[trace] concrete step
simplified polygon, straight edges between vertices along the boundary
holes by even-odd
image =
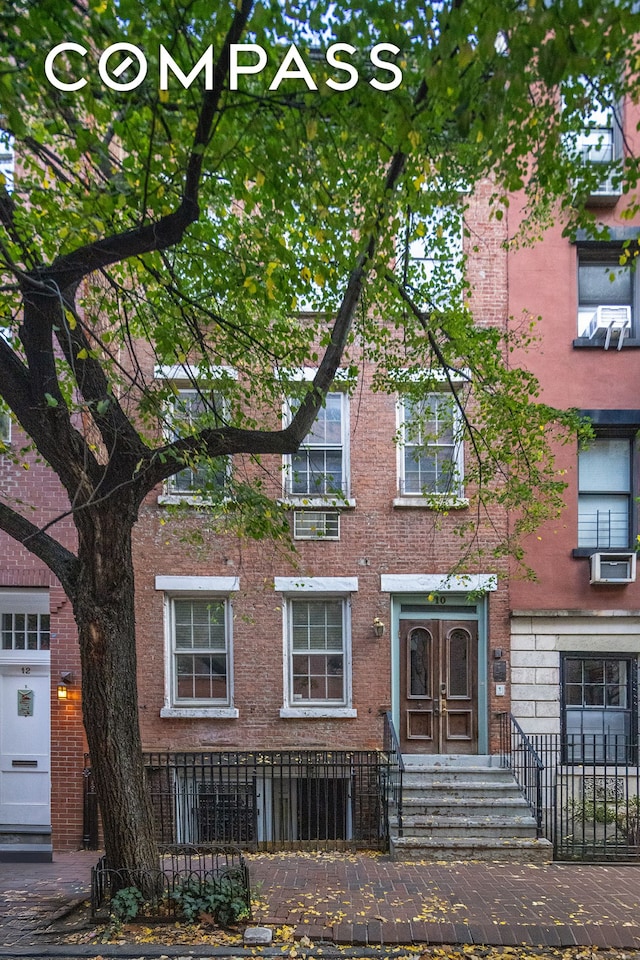
[[[451,754],[440,755],[420,754],[403,754],[403,761],[406,768],[411,766],[446,767],[458,768],[466,766],[501,767],[501,759],[499,755]]]
[[[470,780],[464,777],[446,779],[441,777],[435,778],[417,778],[405,774],[403,778],[403,793],[412,793],[421,792],[426,795],[430,795],[454,792],[460,795],[469,795],[473,794],[484,795],[493,795],[515,793],[521,792],[513,778],[499,778]]]
[[[0,842],[0,862],[52,862],[53,858],[53,852],[51,843],[35,843],[31,842],[21,843],[8,843]]]
[[[51,838],[51,827],[47,825],[34,825],[0,824],[0,862],[51,862],[53,858]]]
[[[402,793],[403,837],[398,836],[397,811],[391,810],[391,852],[394,859],[457,860],[472,859],[526,862],[547,862],[552,859],[552,847],[548,841],[536,839],[536,824],[529,807],[511,771],[501,766],[498,757],[417,757],[405,758]]]
[[[505,797],[497,801],[491,798],[475,797],[460,798],[456,797],[443,797],[435,801],[430,800],[424,797],[403,798],[403,815],[440,816],[476,816],[480,817],[490,815],[508,817],[516,817],[526,815],[530,808],[523,797]]]
[[[427,785],[431,783],[455,783],[461,781],[472,783],[477,782],[483,783],[490,782],[514,783],[513,776],[510,770],[502,767],[492,767],[473,765],[467,765],[459,768],[428,765],[414,765],[406,766],[403,776],[403,781],[409,784],[420,783]]]
[[[430,816],[410,815],[403,817],[403,831],[405,835],[413,838],[426,837],[457,837],[476,836],[500,838],[522,837],[535,839],[536,831],[536,821],[531,815],[516,816]],[[397,836],[397,827],[393,821],[390,826],[393,833]]]
[[[391,855],[393,860],[418,860],[439,861],[474,860],[546,863],[552,860],[553,847],[549,841],[542,839],[510,838],[502,839],[474,836],[432,839],[415,837],[391,838]]]

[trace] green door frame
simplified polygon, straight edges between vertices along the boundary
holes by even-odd
[[[489,738],[488,723],[488,607],[486,594],[469,600],[467,593],[453,591],[445,593],[391,594],[391,692],[392,714],[394,725],[399,731],[400,717],[400,619],[422,620],[437,620],[448,619],[477,621],[478,627],[478,755],[487,754]]]

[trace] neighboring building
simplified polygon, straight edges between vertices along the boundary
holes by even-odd
[[[0,537],[0,859],[51,859],[52,847],[77,849],[82,844],[85,740],[81,714],[80,669],[77,635],[71,605],[61,587],[45,565],[4,533]],[[39,523],[51,522],[68,511],[68,501],[54,475],[31,454],[23,454],[20,465],[14,466],[6,456],[0,455],[0,483],[4,495],[35,504]],[[17,450],[24,444],[17,427],[4,418],[4,441],[11,440]],[[68,518],[56,523],[54,530],[64,543],[73,544],[71,525]]]
[[[561,225],[549,230],[542,245],[514,253],[509,259],[509,314],[518,318],[524,309],[541,318],[536,331],[540,341],[523,360],[541,381],[543,401],[562,408],[575,407],[590,419],[596,439],[582,451],[574,444],[559,450],[559,467],[567,471],[566,508],[559,520],[540,529],[527,545],[527,559],[537,574],[537,581],[511,581],[512,635],[511,683],[513,712],[527,733],[637,738],[637,679],[640,648],[640,586],[636,578],[638,470],[637,435],[640,425],[640,403],[638,397],[638,349],[640,345],[640,278],[634,269],[640,235],[640,220],[621,215],[626,203],[621,188],[610,178],[600,179],[589,198],[597,224],[609,227],[610,240],[595,240],[583,230],[572,241],[562,235]],[[602,128],[585,135],[585,154],[595,164],[621,156],[623,133],[628,151],[637,147],[638,106],[628,102],[618,115],[624,127],[618,129],[611,115],[601,114]],[[576,761],[582,748],[576,740]]]

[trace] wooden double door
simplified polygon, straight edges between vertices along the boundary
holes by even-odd
[[[477,695],[478,637],[477,623],[473,621],[425,620],[400,620],[400,743],[402,752],[432,754],[473,754],[477,752],[478,734],[478,699]]]

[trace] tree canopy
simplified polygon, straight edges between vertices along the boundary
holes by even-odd
[[[86,670],[103,670],[106,690],[121,666],[104,667],[117,643],[101,621],[104,594],[113,606],[133,589],[126,543],[145,494],[185,466],[231,454],[292,453],[307,433],[339,366],[375,363],[375,387],[395,391],[400,377],[417,392],[443,376],[463,381],[467,437],[477,455],[474,479],[489,498],[520,508],[524,530],[558,505],[562,489],[547,442],[554,427],[576,422],[538,402],[535,380],[504,362],[512,345],[500,326],[475,321],[462,258],[453,270],[451,239],[479,183],[490,183],[492,217],[499,221],[515,191],[525,199],[525,239],[532,239],[559,216],[568,231],[592,222],[580,202],[595,175],[576,150],[576,135],[588,122],[593,105],[638,96],[638,18],[631,0],[455,0],[439,3],[236,0],[213,5],[207,0],[24,0],[0,6],[0,125],[16,156],[15,182],[0,187],[0,398],[66,489],[78,536],[77,553],[40,528],[23,506],[0,493],[0,526],[50,565],[74,603]],[[173,389],[169,378],[153,378],[152,369],[191,364],[198,367],[198,383],[213,383],[227,369],[224,411],[207,408],[193,428],[178,435],[161,431]],[[281,406],[285,374],[306,365],[318,368],[287,428],[262,415]],[[637,161],[630,150],[611,174],[624,179],[630,213],[637,212]],[[100,564],[111,549],[129,575],[121,583]],[[101,713],[85,714],[89,741],[109,714],[106,695]],[[97,777],[104,813],[108,776]],[[112,860],[126,860],[122,844],[111,846]],[[121,629],[135,647],[132,621]],[[465,250],[472,253],[475,239],[466,229]],[[135,693],[131,709],[123,723],[135,724]],[[115,515],[124,540],[114,545]],[[408,255],[416,246],[429,252],[422,258]],[[107,836],[122,828],[107,821]],[[141,343],[152,363],[141,363]]]

